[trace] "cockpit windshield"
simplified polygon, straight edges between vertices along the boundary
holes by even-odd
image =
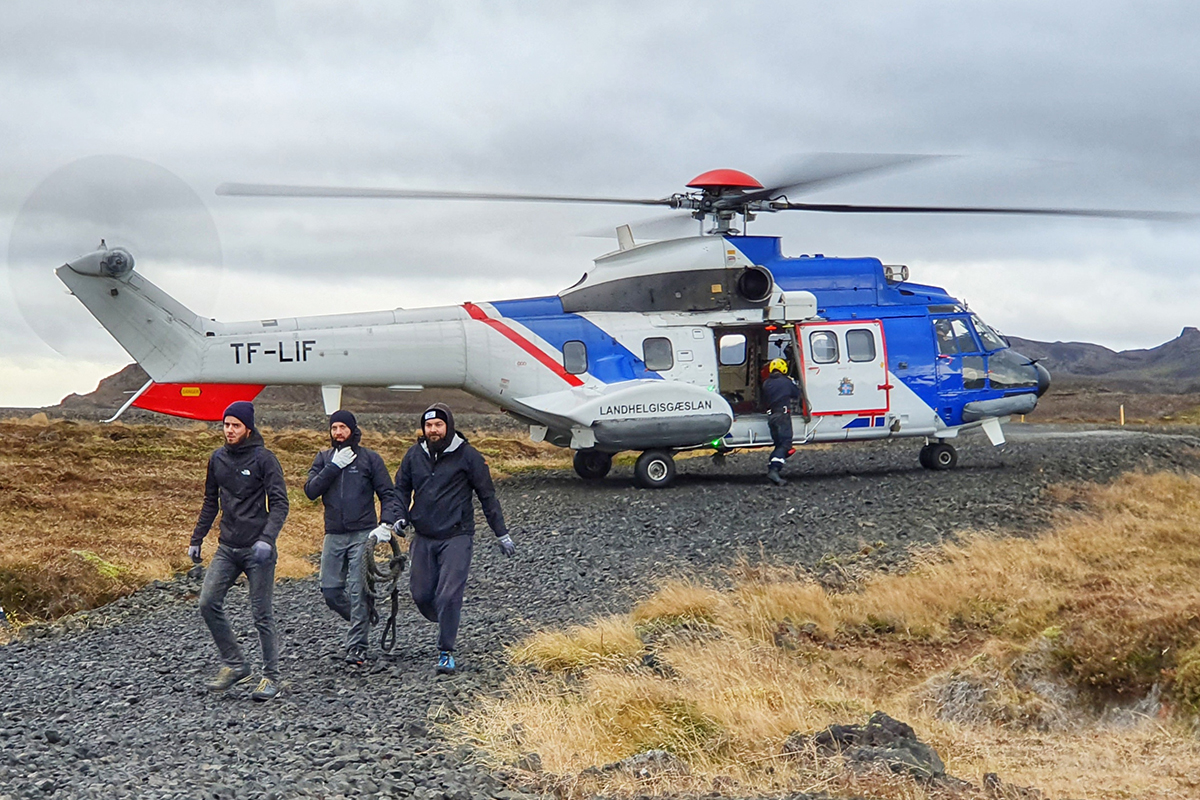
[[[990,352],[996,350],[1005,348],[1009,346],[1005,339],[997,332],[985,323],[977,315],[972,314],[971,319],[977,333],[985,350]]]

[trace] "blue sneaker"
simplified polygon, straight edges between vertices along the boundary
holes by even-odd
[[[454,656],[451,651],[441,651],[439,657],[436,668],[437,674],[454,674],[456,667]]]

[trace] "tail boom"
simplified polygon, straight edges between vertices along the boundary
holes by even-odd
[[[156,383],[133,405],[201,419],[213,414],[208,402],[218,406],[224,398],[247,399],[269,384],[382,386],[407,385],[462,389],[467,379],[465,324],[470,317],[460,306],[223,323],[201,318],[132,269],[131,256],[124,271],[108,269],[107,251],[97,251],[59,268],[55,273]]]

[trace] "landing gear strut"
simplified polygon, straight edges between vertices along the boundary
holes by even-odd
[[[664,488],[674,481],[676,473],[672,453],[662,450],[647,450],[640,455],[635,464],[635,477],[638,484],[644,488]]]
[[[573,461],[574,469],[581,478],[591,481],[601,480],[609,473],[612,463],[612,454],[591,449],[576,451]]]
[[[924,445],[919,453],[919,460],[923,468],[936,471],[949,470],[957,464],[957,452],[953,446],[944,442],[937,442]]]

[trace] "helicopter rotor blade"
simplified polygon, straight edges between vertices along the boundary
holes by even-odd
[[[747,192],[735,198],[730,198],[729,205],[736,205],[743,202],[772,199],[788,193],[809,192],[876,174],[919,165],[923,163],[950,158],[955,156],[910,154],[826,153],[811,156],[802,167],[773,181],[771,186]],[[725,204],[718,200],[718,207]]]
[[[830,213],[926,214],[955,214],[1110,218],[1155,221],[1182,221],[1200,218],[1200,213],[1138,210],[1066,208],[946,206],[864,205],[852,204],[806,203],[777,201],[770,204],[772,210],[791,210]]]
[[[383,199],[402,199],[531,202],[665,206],[672,206],[672,198],[628,198],[588,196],[503,193],[349,187],[333,187],[290,185],[225,183],[217,187],[216,194],[227,196],[326,198]]]

